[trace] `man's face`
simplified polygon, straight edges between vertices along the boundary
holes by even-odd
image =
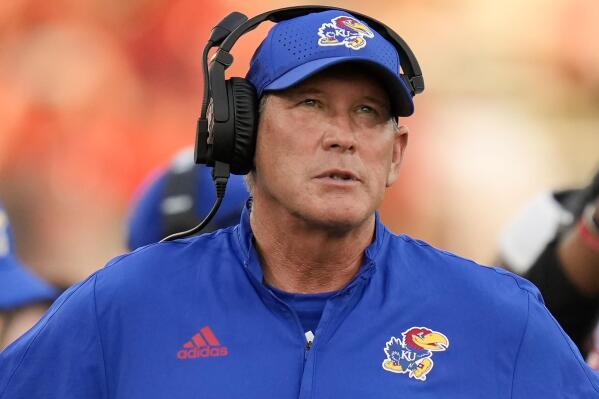
[[[390,118],[388,96],[379,83],[363,72],[354,72],[343,66],[331,68],[287,90],[269,94],[261,114],[255,159],[256,169],[253,190],[254,197],[266,204],[274,216],[292,216],[310,224],[336,230],[350,229],[367,221],[382,202],[385,189],[397,179],[401,160],[407,143],[407,128],[397,127]]]

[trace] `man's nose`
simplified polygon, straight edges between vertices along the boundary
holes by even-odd
[[[343,152],[349,151],[350,152],[354,152],[357,146],[355,127],[351,120],[350,116],[337,116],[335,117],[331,117],[326,125],[322,139],[322,145],[325,150],[333,150]]]

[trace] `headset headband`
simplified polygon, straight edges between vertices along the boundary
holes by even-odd
[[[238,12],[234,12],[226,16],[213,30],[212,35],[204,52],[204,95],[202,111],[202,117],[204,117],[209,100],[210,92],[224,92],[224,71],[233,63],[233,57],[229,52],[240,37],[252,30],[265,21],[279,22],[316,12],[328,10],[337,10],[349,13],[366,22],[376,31],[388,40],[396,49],[400,56],[400,64],[403,72],[401,76],[413,96],[422,92],[425,86],[421,70],[414,54],[407,44],[399,35],[386,25],[379,21],[366,15],[343,8],[324,6],[297,6],[272,10],[258,15],[248,20],[246,16]],[[207,54],[209,49],[219,44],[219,48],[213,58],[209,74],[208,70]],[[217,115],[217,119],[227,119],[229,115]],[[217,75],[217,79],[211,79],[210,75]],[[207,87],[213,84],[218,87]]]
[[[405,41],[399,35],[386,25],[379,21],[366,15],[346,9],[342,8],[323,6],[297,6],[278,9],[263,13],[242,22],[227,36],[219,47],[219,51],[224,51],[228,53],[240,37],[246,33],[256,28],[258,25],[267,20],[277,23],[286,20],[316,12],[328,10],[337,10],[349,13],[362,20],[384,37],[399,51],[401,67],[407,78],[408,87],[413,95],[421,93],[424,89],[424,83],[421,71],[415,56]],[[243,14],[235,13],[242,16]]]

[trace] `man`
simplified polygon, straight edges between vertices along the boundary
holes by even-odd
[[[210,168],[195,165],[193,161],[193,149],[190,147],[180,151],[174,158],[169,167],[151,176],[142,186],[133,203],[127,225],[127,246],[131,250],[159,241],[167,236],[179,232],[188,230],[198,225],[209,211],[216,198],[215,191]],[[229,180],[226,196],[216,216],[203,232],[208,232],[237,224],[244,204],[249,195],[241,176],[232,176]]]
[[[32,273],[26,266],[21,263],[15,252],[15,247],[8,216],[0,202],[0,351],[30,328],[41,318],[51,302],[57,295],[57,291]]]
[[[412,110],[411,98],[399,80],[397,58],[384,56],[395,49],[378,34],[364,35],[365,46],[339,54],[336,47],[318,44],[318,28],[340,16],[356,18],[333,10],[285,20],[275,25],[253,58],[248,75],[262,100],[254,169],[249,178],[253,202],[243,212],[240,225],[197,237],[152,245],[119,258],[61,297],[45,319],[0,358],[0,398],[162,398],[238,398],[242,397],[311,398],[528,398],[599,397],[599,381],[543,305],[537,290],[530,283],[505,271],[481,266],[405,236],[395,236],[381,224],[376,212],[386,188],[397,181],[409,131],[396,123],[395,115],[409,115]],[[294,34],[295,41],[311,49],[308,57],[271,57],[288,44],[280,39],[281,32]]]

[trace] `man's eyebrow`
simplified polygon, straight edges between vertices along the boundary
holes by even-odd
[[[311,86],[302,87],[292,88],[285,93],[287,97],[295,97],[303,95],[312,94],[325,94],[325,91],[317,87]],[[390,101],[386,98],[382,99],[374,96],[366,95],[362,98],[365,100],[370,101],[382,107],[390,107]]]
[[[287,91],[288,96],[296,96],[308,94],[322,94],[325,92],[324,91],[317,87],[311,86],[304,86],[306,87],[301,87],[291,88],[291,89]]]
[[[381,98],[370,96],[366,95],[368,96],[364,96],[364,98],[365,100],[370,101],[382,107],[386,107],[389,108],[390,106],[390,102],[388,98],[381,99]]]

